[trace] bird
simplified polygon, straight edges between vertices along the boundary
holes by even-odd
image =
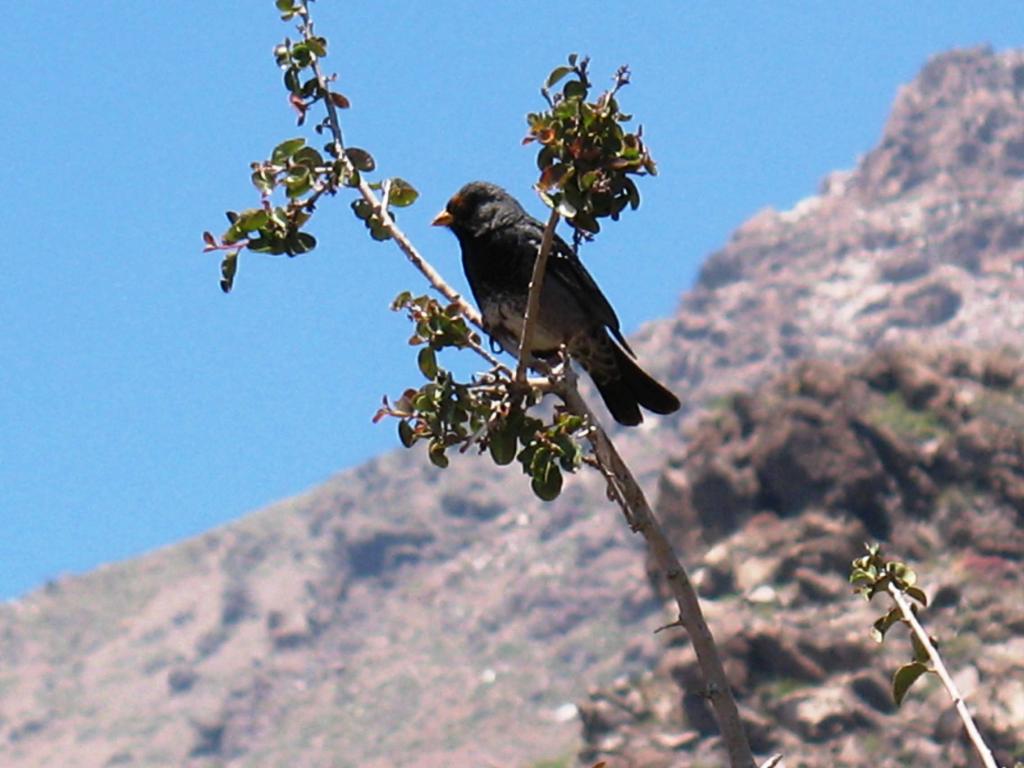
[[[641,407],[656,414],[669,414],[679,409],[680,399],[641,368],[622,333],[616,313],[573,249],[555,233],[541,290],[539,315],[534,329],[531,353],[540,359],[552,359],[564,345],[570,357],[589,374],[612,417],[621,424],[634,427],[643,421]],[[515,198],[498,185],[475,180],[462,186],[431,223],[451,229],[460,245],[463,269],[482,316],[484,329],[503,350],[517,355],[532,272],[543,236],[544,225],[527,213]]]

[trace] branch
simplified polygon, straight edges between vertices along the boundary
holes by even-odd
[[[942,682],[954,704],[956,710],[963,722],[967,734],[986,768],[998,768],[997,763],[979,731],[966,705],[965,699],[950,675],[941,657],[924,629],[918,620],[907,599],[897,586],[890,581],[887,585],[887,590],[901,612],[905,621],[909,624],[920,645],[925,649],[936,673]]]
[[[522,385],[526,382],[526,373],[535,329],[539,313],[539,303],[547,264],[553,240],[554,231],[559,219],[559,212],[553,208],[544,230],[538,254],[533,267],[528,292],[528,301],[524,316],[515,380]]]
[[[336,106],[328,95],[324,100],[328,115],[328,125],[331,131],[335,154],[343,164],[348,175],[359,179],[357,188],[361,196],[374,210],[379,217],[382,225],[415,268],[422,274],[431,286],[451,303],[457,305],[461,313],[482,332],[486,332],[480,315],[467,301],[444,280],[440,273],[422,256],[402,230],[397,225],[389,212],[385,201],[378,198],[370,186],[357,171],[345,153],[342,132]],[[328,82],[319,63],[319,58],[314,58],[311,67],[322,93],[329,94]],[[307,4],[303,1],[301,33],[306,41],[313,37],[313,25],[308,12]],[[498,360],[479,344],[474,344],[470,347],[493,366],[504,367]]]
[[[609,494],[620,506],[631,529],[643,535],[649,550],[665,576],[679,611],[678,624],[685,628],[692,643],[707,686],[708,694],[733,768],[753,768],[755,763],[730,686],[710,630],[704,618],[695,589],[651,509],[641,488],[606,433],[597,423],[592,413],[570,378],[560,393],[572,413],[586,417],[592,426],[587,436],[608,483]]]

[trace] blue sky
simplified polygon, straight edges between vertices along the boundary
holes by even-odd
[[[338,470],[396,446],[394,426],[369,423],[381,396],[418,381],[404,320],[386,310],[398,290],[422,286],[392,245],[372,243],[341,198],[323,206],[313,226],[321,247],[294,260],[244,256],[234,294],[219,293],[217,257],[201,252],[200,232],[223,229],[223,211],[255,202],[247,167],[283,138],[298,135],[270,50],[290,29],[279,21],[272,1],[124,3],[36,3],[6,15],[0,38],[6,95],[0,129],[6,149],[0,210],[5,239],[0,317],[0,598],[16,596],[50,578],[130,556],[190,536],[316,484]],[[502,183],[539,212],[530,192],[535,151],[520,146],[526,112],[540,107],[539,83],[571,50],[589,54],[599,79],[628,62],[635,74],[622,105],[639,117],[662,174],[641,184],[645,204],[583,253],[628,328],[671,312],[705,256],[724,243],[732,229],[764,205],[784,208],[812,193],[828,170],[848,167],[877,140],[897,87],[914,76],[928,56],[951,47],[989,42],[998,49],[1024,45],[1024,17],[1017,3],[652,2],[637,4],[518,2],[346,3],[321,0],[313,7],[319,31],[333,42],[327,65],[354,106],[343,115],[348,143],[372,150],[383,173],[410,179],[423,195],[399,220],[421,250],[462,289],[455,239],[428,222],[454,190],[473,177]]]

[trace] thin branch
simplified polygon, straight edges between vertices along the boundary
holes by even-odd
[[[387,205],[377,197],[370,185],[359,175],[344,151],[344,142],[336,106],[329,96],[330,91],[318,59],[314,58],[311,66],[328,112],[328,126],[331,132],[334,153],[345,167],[345,173],[351,177],[358,175],[359,181],[357,188],[361,196],[373,209],[380,219],[382,225],[415,268],[422,274],[431,286],[451,303],[456,305],[464,316],[482,332],[486,333],[480,314],[455,291],[420,253],[405,234],[397,225],[387,209]],[[302,12],[303,23],[300,28],[305,41],[313,37],[313,27],[305,1]],[[479,344],[472,343],[471,348],[493,366],[504,367],[498,360]]]
[[[531,356],[532,342],[539,312],[540,297],[548,259],[553,241],[554,231],[559,219],[559,212],[553,208],[544,230],[539,250],[533,268],[528,293],[528,299],[523,322],[515,380],[521,384],[525,383],[528,364]]]
[[[893,599],[921,645],[926,650],[935,672],[939,677],[953,702],[970,739],[986,768],[999,768],[990,750],[979,731],[967,707],[965,699],[949,673],[940,655],[913,611],[909,602],[902,592],[890,581],[887,586],[887,590]]]
[[[632,530],[643,535],[649,550],[664,574],[679,611],[678,621],[687,631],[706,682],[710,700],[733,768],[752,768],[756,765],[714,639],[703,615],[695,589],[651,509],[641,488],[606,433],[598,426],[591,411],[575,387],[569,385],[561,393],[570,411],[586,418],[595,426],[588,432],[587,437],[609,481],[609,494],[621,507]]]

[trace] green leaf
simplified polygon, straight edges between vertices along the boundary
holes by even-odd
[[[275,182],[275,177],[273,173],[264,168],[259,168],[252,173],[251,178],[252,183],[259,190],[262,195],[269,195],[273,189]]]
[[[421,349],[418,354],[417,359],[418,366],[422,374],[429,380],[433,380],[436,378],[438,371],[435,352],[431,347],[427,346]]]
[[[282,142],[273,149],[271,156],[271,161],[275,164],[282,164],[297,151],[305,145],[305,138],[298,137]]]
[[[250,239],[248,242],[248,249],[259,253],[265,253],[273,255],[280,255],[286,252],[285,240],[279,237],[261,235],[260,237]]]
[[[582,99],[586,97],[587,93],[587,89],[585,85],[578,80],[570,80],[563,88],[563,96],[567,99]]]
[[[305,167],[312,171],[316,168],[324,165],[324,160],[321,154],[313,147],[305,146],[295,152],[292,156],[292,161],[297,164]]]
[[[867,572],[859,568],[855,567],[850,574],[849,581],[853,584],[857,584],[862,582],[869,583],[873,582],[874,578]]]
[[[517,436],[515,431],[510,425],[505,424],[490,431],[488,447],[493,460],[498,465],[507,465],[515,459],[517,444]]]
[[[624,178],[623,182],[628,195],[628,199],[631,209],[636,210],[640,204],[640,198],[639,191],[632,179]]]
[[[233,250],[226,253],[221,262],[221,274],[220,287],[224,293],[229,293],[233,287],[233,283],[237,270],[237,264],[238,250]]]
[[[322,37],[311,37],[307,42],[309,49],[318,57],[325,57],[327,54],[327,40]]]
[[[893,698],[897,706],[900,706],[905,696],[915,681],[929,669],[922,662],[914,661],[899,667],[893,676],[892,687]]]
[[[418,192],[410,183],[399,177],[392,178],[389,193],[389,200],[390,204],[396,207],[406,207],[414,203],[419,196]]]
[[[313,56],[309,46],[306,42],[300,42],[292,47],[291,52],[292,61],[300,68],[304,68],[309,66],[313,61]]]
[[[358,171],[369,172],[375,169],[375,161],[369,152],[360,148],[350,147],[345,150],[346,155],[351,163]]]
[[[373,206],[364,199],[358,198],[350,204],[357,218],[366,222],[373,214]]]
[[[926,593],[921,589],[914,586],[910,586],[905,591],[907,596],[915,600],[923,606],[928,606],[928,599]]]
[[[545,88],[550,88],[556,84],[567,75],[573,71],[571,67],[567,66],[560,66],[552,70],[545,83]]]
[[[908,566],[904,563],[900,562],[893,562],[888,564],[887,571],[897,580],[896,585],[902,590],[915,584],[917,580],[916,573]]]
[[[288,244],[291,255],[297,255],[311,251],[316,247],[316,240],[314,236],[305,232],[296,232],[293,236],[288,239]]]
[[[312,250],[316,247],[316,239],[308,232],[295,232],[295,242],[296,244],[295,253],[306,253]]]
[[[894,607],[883,616],[874,622],[872,628],[872,636],[878,643],[882,642],[886,633],[893,625],[901,620],[902,616],[899,607]]]
[[[444,444],[436,440],[432,440],[429,446],[428,453],[429,460],[436,466],[440,468],[446,468],[449,464],[449,460],[444,452],[445,448]]]
[[[548,460],[539,471],[532,476],[531,487],[535,494],[544,501],[552,501],[560,495],[563,480],[561,471],[556,464]]]
[[[240,231],[247,232],[257,231],[262,229],[269,223],[269,215],[265,209],[247,209],[240,214],[233,225]]]
[[[312,180],[310,174],[309,169],[304,166],[299,166],[294,173],[285,178],[284,183],[288,197],[294,199],[302,196],[312,188]]]
[[[382,223],[377,217],[373,217],[368,223],[371,236],[374,240],[381,241],[388,241],[391,237],[390,232],[384,227]]]
[[[403,290],[394,298],[390,306],[392,311],[399,311],[405,307],[410,302],[412,298],[411,292],[407,290]]]
[[[299,78],[299,70],[294,67],[288,67],[284,73],[284,84],[287,90],[293,94],[297,94],[301,93],[302,87]]]
[[[407,448],[411,447],[417,438],[412,427],[407,420],[400,420],[398,423],[398,430],[399,438],[403,446]]]

